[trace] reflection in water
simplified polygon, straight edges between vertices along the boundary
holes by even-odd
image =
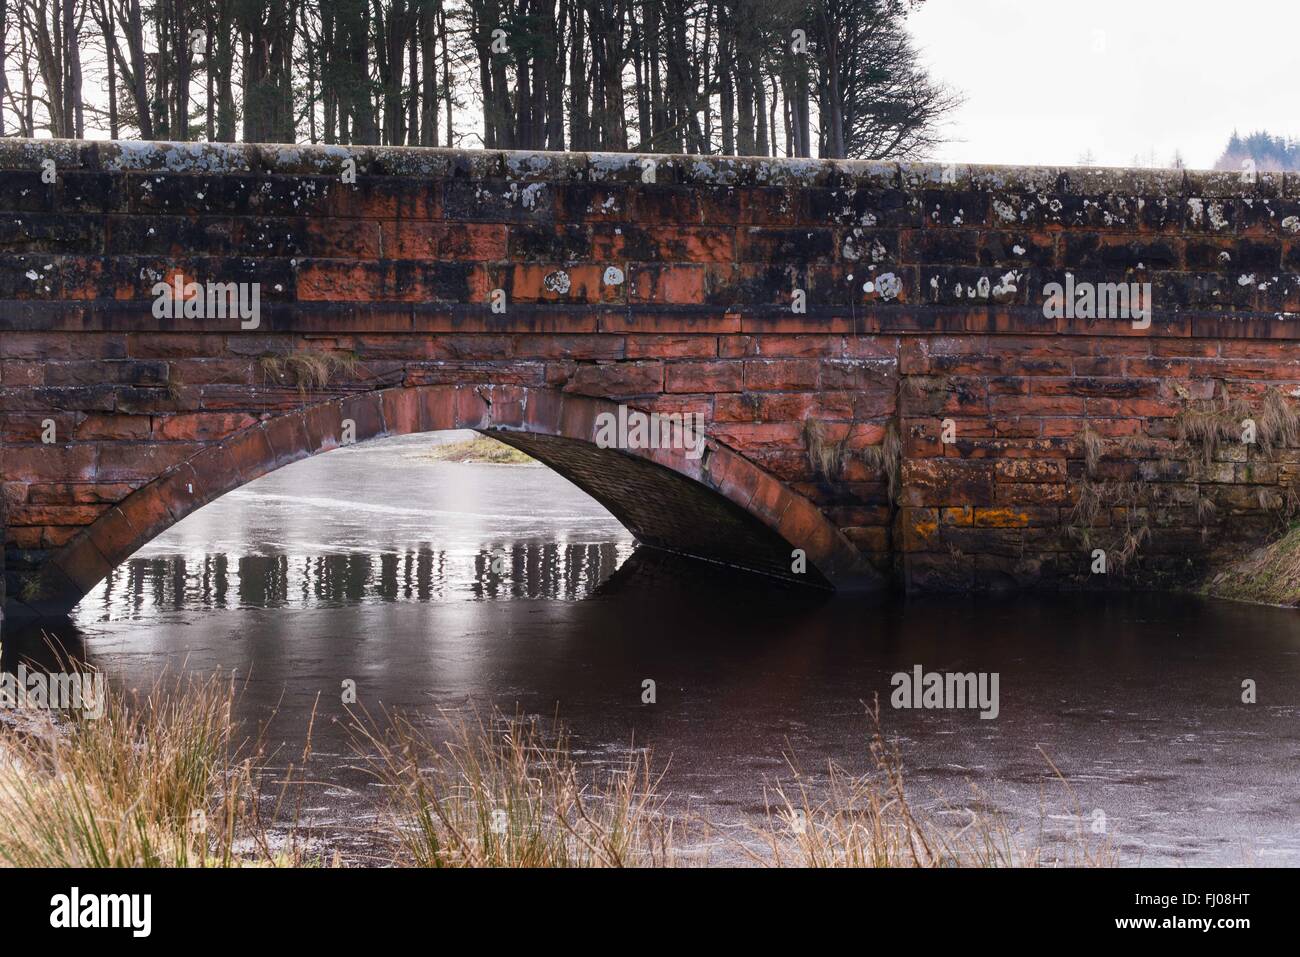
[[[102,613],[105,618],[143,617],[158,609],[253,607],[275,607],[288,604],[352,604],[370,601],[436,601],[509,598],[574,600],[588,595],[613,572],[633,547],[624,543],[590,543],[528,542],[495,544],[466,556],[428,547],[381,553],[360,552],[294,555],[284,553],[232,555],[224,553],[133,558],[114,569],[103,584],[78,607],[81,614]]]
[[[39,624],[5,624],[0,643],[0,671],[14,673],[20,661],[29,668],[48,673],[64,670],[70,665],[79,668],[87,662],[84,633],[75,623],[69,620],[39,622]]]

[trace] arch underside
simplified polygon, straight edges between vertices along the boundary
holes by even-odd
[[[123,560],[195,509],[277,468],[352,441],[453,429],[475,429],[533,456],[597,499],[646,546],[814,587],[878,587],[881,579],[815,505],[733,450],[707,438],[703,455],[692,458],[682,449],[626,450],[598,447],[594,441],[600,414],[617,414],[618,405],[607,400],[519,386],[402,386],[329,400],[274,417],[216,442],[127,496],[49,558],[40,569],[42,597],[23,604],[10,595],[5,615],[19,617],[63,615]],[[807,568],[801,575],[792,571],[794,548],[804,551]]]
[[[491,429],[478,430],[533,457],[585,491],[619,520],[642,545],[817,587],[833,587],[814,566],[801,575],[792,573],[791,544],[732,502],[706,486],[662,466],[613,449],[604,449],[566,437]]]

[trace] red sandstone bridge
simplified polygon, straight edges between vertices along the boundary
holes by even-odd
[[[431,430],[474,427],[527,451],[591,493],[645,544],[813,585],[929,588],[1105,587],[1185,582],[1221,556],[1265,540],[1297,501],[1292,399],[1300,392],[1300,177],[1175,171],[952,167],[863,162],[368,148],[7,141],[0,145],[0,459],[8,614],[64,612],[134,550],[201,505],[278,467],[351,441]],[[619,408],[702,415],[708,447],[696,458],[679,449],[601,449],[594,440],[599,415]],[[1051,285],[1151,283],[1151,321],[1043,307]],[[208,282],[258,290],[257,319],[206,310]],[[1234,421],[1259,414],[1264,442],[1238,441]],[[182,301],[159,307],[159,288],[179,278]],[[1096,550],[1112,555],[1107,574],[1096,573]]]

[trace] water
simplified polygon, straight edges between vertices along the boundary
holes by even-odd
[[[584,763],[620,762],[630,746],[651,748],[674,806],[714,822],[695,850],[725,861],[763,816],[765,786],[789,777],[790,757],[816,781],[830,759],[858,772],[868,768],[865,703],[880,695],[884,731],[899,739],[915,803],[960,817],[969,806],[1001,814],[1032,843],[1062,841],[1103,812],[1108,835],[1126,863],[1300,865],[1300,619],[1294,611],[1159,595],[900,600],[806,594],[637,549],[623,528],[584,494],[544,468],[432,462],[422,456],[434,439],[417,435],[336,452],[280,470],[194,514],[126,562],[76,608],[74,623],[93,662],[126,687],[146,687],[161,670],[236,671],[247,683],[239,708],[250,724],[267,721],[287,760],[300,752],[310,712],[317,709],[308,815],[360,860],[368,853],[364,831],[380,792],[356,767],[342,723],[341,684],[355,680],[361,705],[414,710],[436,726],[438,709],[499,708],[562,718]],[[925,670],[999,673],[1000,714],[983,721],[975,710],[895,710],[889,706],[892,674]],[[1258,704],[1241,703],[1242,680],[1258,682]],[[644,680],[655,681],[656,704],[641,703]]]

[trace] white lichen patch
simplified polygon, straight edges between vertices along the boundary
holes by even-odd
[[[571,280],[569,274],[563,270],[556,270],[546,275],[543,280],[543,287],[549,291],[562,295],[566,294],[570,291],[571,285]]]
[[[845,238],[841,248],[842,257],[847,260],[856,262],[868,256],[873,263],[878,263],[888,257],[888,249],[879,239],[866,236],[861,228],[855,228]]]
[[[505,193],[501,194],[501,198],[509,202],[514,203],[527,210],[535,209],[541,196],[546,188],[546,184],[541,182],[530,183],[522,188],[518,182],[510,182]],[[483,191],[481,187],[477,191],[478,198],[482,199]]]
[[[1020,279],[1020,272],[1013,270],[1002,275],[991,291],[992,296],[996,301],[1004,302],[1014,298],[1018,290],[1017,284]]]

